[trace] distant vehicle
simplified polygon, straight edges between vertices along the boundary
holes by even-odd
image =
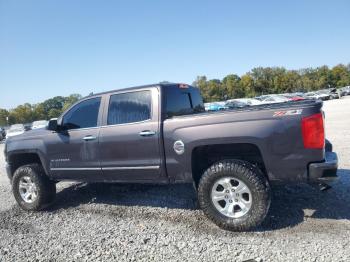
[[[249,105],[241,101],[236,100],[232,99],[234,100],[230,100],[225,103],[225,107],[228,109],[244,108],[245,107],[249,106]]]
[[[14,126],[13,124],[7,132],[6,137],[7,138],[19,135],[24,133],[25,132],[25,128],[23,124],[15,124]]]
[[[281,95],[273,94],[269,95],[265,95],[255,98],[266,104],[281,103],[287,102],[291,100]]]
[[[295,95],[305,98],[305,93],[303,92],[298,92],[294,93]]]
[[[341,95],[341,96],[345,96],[350,95],[350,86],[345,86],[347,87],[344,87],[340,89]]]
[[[340,97],[338,93],[330,93],[330,99],[339,99]]]
[[[2,140],[6,138],[6,133],[5,129],[6,128],[0,127],[0,140]]]
[[[27,123],[23,125],[25,126],[24,127],[25,131],[28,131],[32,129],[32,123]]]
[[[234,99],[234,101],[238,101],[242,103],[246,104],[250,106],[265,104],[263,103],[259,100],[254,98],[241,98],[239,99]],[[229,100],[227,102],[231,101],[233,100]]]
[[[206,103],[204,104],[206,112],[207,111],[218,111],[227,109],[227,107],[225,107],[225,102],[214,102],[210,103]]]
[[[327,89],[319,91],[319,92],[327,94],[329,94],[330,98],[329,96],[329,99],[339,99],[341,95],[336,88],[329,88],[331,89]]]
[[[327,90],[320,90],[315,93],[319,95],[319,99],[323,100],[323,101],[331,99],[331,95],[329,90],[325,89]]]
[[[305,97],[308,99],[317,99],[315,100],[319,99],[319,97],[315,92],[309,92],[305,94]]]
[[[31,128],[32,130],[40,128],[45,128],[47,126],[48,122],[49,121],[44,120],[40,120],[38,121],[34,121]]]
[[[310,92],[306,93],[306,98],[308,99],[323,100],[321,101],[328,100],[329,100],[330,95],[328,94],[321,93],[317,92]]]
[[[291,100],[292,101],[298,101],[305,100],[305,98],[300,93],[296,94],[298,93],[285,93],[287,94],[282,94],[282,96],[286,97],[286,98]]]

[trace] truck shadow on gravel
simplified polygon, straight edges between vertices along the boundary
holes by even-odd
[[[133,206],[156,207],[175,209],[183,209],[188,210],[188,216],[198,210],[196,194],[192,185],[152,185],[108,184],[74,184],[64,188],[57,193],[57,198],[55,204],[47,211],[52,212],[77,207],[83,204],[105,204],[124,207]],[[271,207],[268,215],[263,224],[255,231],[268,231],[296,226],[309,218],[328,219],[343,219],[350,220],[350,170],[343,169],[338,171],[341,178],[330,190],[321,192],[318,188],[312,187],[308,185],[284,186],[273,187],[273,193]],[[182,221],[176,221],[182,223],[187,223],[190,219],[184,217]],[[164,213],[160,218],[164,220]],[[84,212],[89,212],[85,207]]]
[[[196,204],[197,201],[195,191],[192,185],[188,184],[170,185],[155,185],[133,184],[91,183],[78,183],[65,188],[57,194],[55,203],[50,210],[57,210],[80,206],[82,204],[90,203],[127,206],[140,206],[157,207],[175,209],[186,209],[193,210],[197,209]]]
[[[291,186],[281,186],[273,188],[273,197],[269,213],[259,230],[265,231],[278,229],[295,226],[310,218],[322,219],[339,220],[341,219],[350,220],[350,170],[346,169],[341,169],[337,171],[340,179],[334,184],[332,188],[326,191],[320,191],[318,187],[313,187],[307,184]],[[322,231],[324,228],[320,228]]]

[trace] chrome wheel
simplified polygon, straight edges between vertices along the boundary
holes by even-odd
[[[35,184],[29,176],[25,176],[21,178],[20,177],[19,185],[18,183],[19,191],[20,195],[23,200],[27,203],[31,204],[32,203],[36,200],[38,196],[38,192],[37,188]]]
[[[239,218],[243,216],[248,213],[251,208],[252,204],[252,196],[251,192],[246,184],[240,180],[236,178],[230,177],[225,177],[216,181],[216,182],[213,186],[211,193],[211,198],[214,205],[217,210],[222,214],[228,217],[233,218]]]

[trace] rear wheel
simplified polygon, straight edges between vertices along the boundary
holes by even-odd
[[[12,181],[12,188],[14,196],[17,202],[22,209],[29,211],[36,211],[41,210],[47,207],[52,204],[55,198],[56,192],[56,188],[55,183],[48,178],[45,173],[42,167],[38,164],[29,164],[31,165],[20,166],[15,172]]]
[[[250,211],[252,204],[252,194],[246,184],[237,178],[227,176],[217,180],[212,188],[211,195],[211,199],[213,203],[215,208],[222,214],[228,217],[233,218],[238,218],[242,217]]]
[[[199,202],[200,206],[208,218],[220,227],[227,230],[236,231],[244,231],[249,230],[259,225],[265,218],[269,209],[271,196],[269,183],[263,173],[255,166],[247,162],[236,160],[224,160],[216,163],[206,170],[201,179],[199,184],[198,193]]]

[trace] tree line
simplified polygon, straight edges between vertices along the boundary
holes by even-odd
[[[226,76],[221,80],[217,79],[208,80],[206,76],[198,76],[193,84],[200,88],[202,94],[205,102],[219,101],[236,98],[248,97],[252,97],[264,94],[295,92],[304,92],[329,88],[336,88],[350,85],[350,63],[347,65],[340,64],[331,68],[327,66],[323,66],[315,68],[309,68],[297,70],[288,70],[282,67],[258,67],[241,76],[234,74],[230,74]],[[10,110],[0,109],[0,126],[4,126],[19,123],[29,123],[38,120],[46,120],[57,117],[65,110],[82,97],[80,94],[73,94],[67,97],[57,96],[37,104],[26,103]]]
[[[58,117],[65,110],[80,99],[83,97],[79,94],[73,94],[66,97],[61,96],[57,96],[44,101],[44,102],[36,104],[25,103],[25,104],[17,106],[16,108],[9,110],[4,109],[0,109],[0,126],[4,126],[19,123],[30,123],[37,120],[47,120]]]
[[[327,66],[323,66],[315,68],[309,68],[297,70],[288,70],[282,67],[258,67],[241,76],[234,74],[230,74],[226,76],[221,80],[217,79],[208,80],[206,76],[198,76],[193,85],[199,87],[203,96],[205,102],[219,101],[236,98],[253,97],[265,94],[290,93],[293,92],[305,92],[329,88],[337,88],[350,85],[350,63],[347,65],[340,64],[331,68]]]

